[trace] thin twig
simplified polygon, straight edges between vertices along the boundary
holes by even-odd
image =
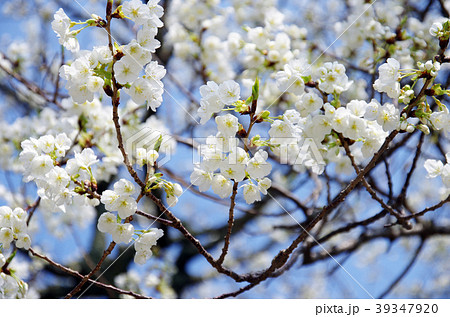
[[[173,227],[173,223],[171,221],[164,219],[160,218],[162,217],[157,217],[153,215],[149,214],[139,210],[138,211],[137,209],[136,214],[144,217],[150,220],[158,221],[159,222],[167,226]]]
[[[393,208],[385,203],[376,193],[364,177],[363,176],[362,181],[363,185],[374,200],[375,200],[386,210],[397,219],[398,222],[406,229],[411,229],[413,224],[403,219],[401,214],[393,209]],[[338,133],[339,138],[346,152],[346,154],[349,158],[354,169],[357,174],[359,174],[360,170],[355,161],[347,142],[342,135]]]
[[[112,251],[116,244],[113,240],[104,252],[101,258],[98,262],[94,269],[91,270],[88,274],[84,276],[77,286],[68,293],[65,297],[65,299],[69,299],[73,297],[75,294],[79,292],[85,283],[100,269],[102,264],[107,257]]]
[[[446,203],[450,201],[450,196],[449,196],[444,200],[443,200],[437,204],[430,207],[428,207],[419,212],[412,214],[413,215],[404,216],[403,219],[408,220],[414,218],[416,218],[422,216],[431,211],[433,211],[441,207]]]
[[[420,243],[408,264],[405,268],[399,275],[390,285],[390,286],[377,298],[382,299],[388,295],[403,278],[405,277],[408,272],[412,267],[416,261],[419,255],[422,250],[425,243],[425,239],[422,239]]]
[[[63,271],[64,272],[82,279],[85,277],[79,272],[66,267],[52,260],[46,256],[40,254],[31,248],[28,250],[32,255],[44,260],[53,266]],[[131,291],[127,291],[116,287],[111,285],[104,284],[100,282],[90,279],[88,279],[88,282],[100,287],[107,289],[112,290],[118,293],[132,296],[136,298],[147,299],[153,299],[150,297],[135,293]]]
[[[246,286],[241,288],[238,290],[237,291],[223,294],[216,297],[213,298],[215,299],[222,299],[230,297],[235,297],[244,292],[247,291],[256,286],[260,283],[258,282],[256,283],[251,283]]]
[[[392,176],[390,172],[390,169],[389,164],[387,158],[384,158],[383,160],[385,167],[385,172],[388,184],[388,195],[389,201],[391,201],[393,197],[393,189]]]
[[[406,195],[410,184],[411,178],[417,166],[417,163],[420,156],[425,134],[423,133],[422,133],[419,140],[413,160],[411,167],[408,173],[403,186],[398,197],[397,198],[398,205],[402,205],[405,204]]]
[[[29,81],[24,77],[16,72],[13,71],[7,68],[0,64],[0,69],[2,70],[15,79],[21,83],[31,92],[40,96],[47,102],[55,104],[60,109],[64,110],[64,109],[59,101],[55,100],[54,102],[52,98],[50,98],[40,87],[35,84]]]
[[[224,244],[221,255],[220,256],[216,262],[220,265],[222,264],[228,251],[230,240],[231,233],[234,221],[234,215],[235,199],[237,192],[239,182],[235,181],[233,187],[232,194],[230,200],[229,217],[227,229],[227,234],[226,232]]]
[[[376,214],[368,218],[361,221],[351,223],[343,227],[337,229],[327,234],[318,240],[319,243],[322,243],[328,240],[334,236],[340,233],[347,232],[351,231],[350,230],[360,226],[366,226],[384,217],[387,213],[388,212],[384,209],[382,210]]]
[[[27,219],[26,222],[27,226],[28,226],[31,219],[36,209],[39,205],[41,200],[41,197],[38,197],[34,203],[26,208],[25,211],[29,212],[28,213]]]

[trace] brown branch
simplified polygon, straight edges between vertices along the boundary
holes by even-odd
[[[419,237],[422,239],[426,239],[438,235],[450,235],[450,231],[448,227],[444,226],[437,226],[431,222],[426,222],[419,225],[410,230],[399,229],[392,228],[392,227],[371,231],[370,234],[364,233],[355,238],[351,241],[347,239],[338,246],[330,246],[327,250],[323,249],[321,252],[309,253],[307,260],[304,257],[303,265],[311,265],[311,264],[321,260],[329,259],[330,255],[335,256],[346,253],[349,254],[355,251],[367,243],[371,242],[376,239],[387,239],[392,242],[400,238],[415,237]],[[299,256],[310,250],[304,247],[295,252],[288,262],[281,268],[273,273],[270,277],[275,277],[279,276],[292,267],[296,262]],[[329,239],[323,239],[323,238],[318,241],[321,243]]]
[[[220,256],[217,261],[216,261],[218,265],[222,264],[228,251],[230,240],[231,233],[234,221],[234,214],[235,200],[237,192],[239,182],[235,181],[233,187],[232,194],[230,200],[229,217],[227,231],[225,238],[224,244],[221,255]]]
[[[69,228],[72,235],[73,240],[75,243],[83,258],[85,263],[90,270],[91,270],[95,267],[95,263],[92,259],[89,253],[86,253],[82,245],[81,245],[79,236],[78,236],[76,231],[72,225],[69,225]],[[112,284],[102,275],[100,275],[97,280],[105,284]],[[108,295],[111,297],[112,294],[110,290],[107,290]]]
[[[183,225],[179,219],[175,216],[165,206],[160,199],[159,199],[150,192],[145,192],[146,196],[150,198],[159,208],[169,219],[172,223],[172,227],[176,229],[189,241],[194,245],[202,256],[220,273],[222,273],[234,279],[235,281],[240,282],[246,281],[246,276],[240,275],[231,270],[224,267],[216,262],[213,257],[204,247],[199,240],[194,237]]]
[[[414,218],[416,218],[422,216],[431,211],[433,211],[441,207],[446,203],[450,201],[450,196],[449,196],[444,200],[443,200],[437,204],[430,207],[428,207],[419,212],[412,214],[413,215],[404,216],[403,219],[408,220]]]
[[[328,250],[324,250],[310,255],[310,262],[313,262],[324,259],[328,259],[330,255],[335,256],[340,254],[352,252],[360,248],[365,244],[377,239],[386,239],[392,242],[400,238],[419,237],[422,239],[428,239],[428,238],[441,235],[446,236],[450,236],[450,228],[447,226],[440,226],[436,225],[432,222],[424,222],[410,230],[400,229],[392,227],[384,228],[377,230],[370,231],[369,233],[364,233],[357,237],[352,241],[346,241],[337,246],[330,246]]]
[[[40,88],[35,84],[31,82],[21,75],[7,68],[0,64],[0,69],[21,83],[31,92],[40,96],[47,102],[55,104],[60,109],[64,110],[64,109],[60,103],[56,100],[54,102],[53,98],[48,97],[46,93]]]
[[[94,269],[91,270],[88,274],[84,276],[77,286],[68,293],[65,297],[65,299],[69,299],[73,297],[75,294],[79,292],[84,284],[100,269],[102,264],[106,258],[112,251],[116,244],[113,240],[104,252],[101,258],[97,264]]]
[[[422,239],[419,245],[413,255],[413,256],[406,267],[404,269],[399,275],[390,285],[390,286],[377,298],[382,299],[390,293],[395,287],[406,275],[412,267],[416,261],[419,255],[422,250],[425,243],[425,239]]]
[[[373,168],[384,152],[388,147],[390,143],[398,133],[395,129],[385,140],[383,144],[370,161],[365,168],[358,173],[357,177],[352,180],[332,201],[331,203],[323,207],[321,211],[316,216],[304,229],[302,233],[295,239],[287,249],[281,250],[273,260],[270,267],[258,275],[250,281],[263,280],[267,278],[276,270],[284,265],[287,261],[290,255],[297,247],[301,243],[310,235],[309,231],[320,221],[325,217],[325,215],[337,207],[353,190],[362,180],[365,175]]]
[[[237,291],[223,294],[216,297],[213,298],[215,299],[223,299],[229,297],[235,297],[240,294],[244,292],[249,290],[259,284],[259,282],[255,283],[253,283],[246,285],[248,286],[243,287],[238,290]]]
[[[378,202],[381,206],[397,219],[398,223],[402,224],[405,229],[411,229],[413,224],[403,219],[401,214],[393,209],[391,206],[386,204],[376,193],[364,177],[363,176],[362,181],[363,185],[374,200]],[[357,174],[359,174],[360,170],[356,163],[354,158],[349,147],[346,139],[338,132],[338,136],[343,147],[344,147],[346,154],[349,158],[354,169]]]
[[[27,226],[28,226],[31,219],[35,211],[39,205],[41,200],[41,197],[38,197],[36,201],[31,205],[30,205],[24,210],[28,212],[28,214],[26,222]]]
[[[270,190],[276,192],[280,195],[290,200],[298,206],[303,212],[306,217],[308,217],[312,211],[311,208],[309,208],[303,203],[291,192],[282,187],[275,184],[272,184]]]
[[[388,184],[388,195],[389,201],[391,201],[393,197],[393,189],[392,176],[390,172],[390,169],[388,161],[386,158],[383,159],[385,167],[385,172]]]
[[[137,209],[136,214],[144,217],[150,220],[158,221],[159,222],[167,226],[173,227],[173,223],[172,222],[165,219],[160,218],[144,212]]]
[[[52,260],[46,256],[40,254],[31,248],[28,251],[34,256],[43,259],[51,265],[59,269],[64,272],[79,278],[82,279],[85,277],[77,271],[73,270],[58,263]],[[88,282],[100,287],[114,291],[118,293],[132,296],[136,298],[145,299],[153,299],[150,297],[135,293],[131,291],[127,291],[114,286],[105,284],[88,278]]]
[[[368,218],[361,221],[351,223],[347,225],[337,229],[327,234],[318,240],[318,243],[322,243],[328,240],[334,236],[340,233],[347,232],[351,231],[350,230],[360,226],[366,226],[382,218],[386,215],[387,212],[384,208],[383,210],[372,216]]]
[[[115,78],[114,65],[117,60],[117,56],[114,51],[114,47],[111,32],[111,22],[112,18],[111,13],[113,2],[113,0],[107,0],[106,17],[106,24],[105,29],[107,33],[108,37],[108,46],[111,52],[113,59],[111,67],[111,71],[112,95],[111,97],[113,109],[113,121],[115,126],[117,141],[118,139],[118,147],[123,157],[123,161],[128,170],[130,175],[141,188],[145,188],[145,185],[139,177],[136,172],[133,168],[128,158],[128,155],[124,149],[122,133],[121,132],[121,128],[119,120],[118,109],[120,102],[119,90],[118,85]]]
[[[421,150],[423,143],[425,134],[423,133],[422,133],[419,140],[413,160],[411,167],[408,173],[403,186],[399,195],[397,199],[398,204],[401,205],[405,204],[406,196],[408,188],[410,184],[411,178],[417,166],[417,163],[419,158],[421,154]]]

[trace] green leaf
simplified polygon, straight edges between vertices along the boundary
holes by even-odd
[[[301,76],[301,77],[305,83],[309,83],[307,82],[311,81],[311,76]]]
[[[257,77],[254,84],[252,88],[252,96],[253,100],[257,100],[259,95],[259,78]]]
[[[154,147],[154,150],[158,152],[159,152],[162,142],[162,135],[160,135]]]
[[[101,68],[98,68],[94,70],[94,74],[100,77],[105,80],[107,80],[105,79],[111,80],[112,76],[110,71],[107,71]]]

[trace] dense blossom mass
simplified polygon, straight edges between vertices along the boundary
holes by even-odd
[[[315,11],[306,11],[304,25],[274,1],[217,1],[172,0],[167,8],[155,0],[107,1],[105,18],[93,13],[86,21],[73,18],[61,8],[39,13],[46,17],[62,54],[44,70],[54,84],[51,89],[28,82],[27,62],[38,60],[28,48],[14,41],[0,57],[0,79],[10,76],[22,84],[17,102],[27,103],[35,113],[0,125],[0,165],[6,173],[16,173],[36,197],[24,190],[23,197],[2,185],[0,189],[3,204],[0,208],[0,298],[32,297],[38,291],[30,291],[26,279],[16,276],[14,268],[16,254],[37,256],[51,264],[32,235],[43,222],[54,236],[63,237],[96,223],[96,235],[110,243],[100,257],[98,268],[87,258],[90,273],[81,283],[90,278],[116,247],[134,246],[134,265],[160,268],[159,276],[153,275],[144,282],[162,297],[175,296],[163,276],[172,275],[174,284],[196,279],[186,275],[186,264],[179,259],[176,268],[165,252],[170,241],[185,239],[189,245],[180,244],[188,259],[198,252],[215,271],[227,275],[238,282],[246,281],[255,286],[290,269],[301,255],[310,262],[320,258],[321,253],[311,253],[313,239],[299,249],[298,235],[268,233],[267,249],[284,242],[277,260],[266,261],[266,254],[256,259],[267,266],[238,266],[239,261],[251,257],[251,249],[232,239],[235,226],[242,230],[246,217],[275,216],[264,209],[265,204],[273,203],[269,209],[280,207],[299,223],[278,200],[279,196],[303,213],[302,227],[314,240],[362,226],[363,222],[338,229],[326,221],[364,219],[368,213],[353,214],[361,208],[349,194],[363,188],[383,213],[370,215],[368,225],[386,216],[386,228],[398,226],[409,229],[413,218],[438,209],[450,199],[450,153],[446,147],[438,146],[440,158],[432,151],[421,159],[423,143],[431,146],[447,138],[450,131],[450,114],[445,102],[450,93],[443,78],[449,61],[446,51],[450,35],[450,22],[435,13],[422,21],[392,0],[375,2],[356,0],[346,2],[347,19],[332,20],[333,26],[319,27],[312,17]],[[195,231],[216,216],[199,212],[209,208],[181,198],[188,191],[227,207],[228,221],[220,222],[221,230]],[[429,195],[423,188],[409,190],[412,175],[417,169],[435,184],[441,202],[421,214],[416,207],[426,203]],[[418,134],[419,141],[411,167],[403,153],[401,168],[391,162],[389,156],[399,148],[408,147]],[[265,235],[273,225],[275,229],[290,227],[283,221],[268,224],[258,219],[249,231]],[[116,279],[116,284],[128,290],[142,282],[129,271]],[[332,50],[314,37],[332,29],[340,40]],[[387,188],[377,183],[381,177],[369,173],[384,163]],[[404,185],[391,185],[403,178],[389,171],[389,163],[407,174]],[[90,45],[84,45],[83,37],[90,29],[95,35]],[[338,205],[345,202],[349,213],[341,218]],[[305,185],[310,186],[299,200],[297,188]],[[252,275],[238,275],[242,269],[257,271]],[[185,146],[194,151],[195,155],[183,155]],[[339,1],[328,1],[328,6],[338,6]],[[203,244],[203,238],[213,241],[211,245]],[[169,226],[179,235],[168,234]],[[192,227],[184,224],[184,219],[192,221]],[[404,143],[390,143],[403,137]],[[238,219],[237,210],[247,216]],[[33,271],[43,266],[33,263]],[[134,292],[121,292],[139,298]],[[160,214],[152,214],[155,205]]]

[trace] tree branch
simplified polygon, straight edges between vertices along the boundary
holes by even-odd
[[[419,245],[413,255],[413,256],[406,267],[405,268],[399,275],[390,285],[390,286],[377,298],[382,299],[388,295],[395,287],[406,275],[412,267],[416,261],[419,255],[422,250],[425,243],[425,239],[422,239]]]
[[[34,256],[40,258],[44,260],[53,266],[59,269],[64,272],[79,278],[84,279],[84,276],[77,271],[73,270],[62,265],[52,260],[46,256],[40,254],[31,248],[28,251]],[[143,299],[153,299],[150,297],[135,293],[131,291],[127,291],[116,287],[111,285],[104,284],[100,282],[91,279],[87,279],[88,282],[100,287],[114,291],[121,294],[133,296],[133,297]]]

